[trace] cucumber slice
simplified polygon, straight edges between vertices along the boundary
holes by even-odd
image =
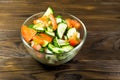
[[[54,46],[59,47],[60,47],[58,43],[58,38],[56,36],[53,41]]]
[[[53,41],[54,45],[54,46],[59,47],[66,45],[69,45],[69,42],[65,41],[67,40],[58,39],[56,36]]]
[[[50,44],[48,44],[48,47],[52,52],[57,54],[62,53],[64,52],[62,48],[56,47],[54,45]]]
[[[56,22],[59,23],[63,22],[62,21],[62,18],[56,18]]]
[[[54,30],[49,27],[47,27],[47,30],[46,28],[45,33],[49,35],[54,37],[55,35],[56,34],[52,31]]]
[[[58,60],[62,60],[66,59],[69,53],[64,53],[66,54],[57,54],[57,58]],[[63,46],[62,49],[65,51],[63,52],[68,52],[72,50],[74,48],[72,46],[68,45],[67,46]]]
[[[73,49],[73,47],[69,45],[64,46],[60,48],[61,47],[55,47],[54,45],[50,44],[48,44],[48,49],[49,49],[54,53],[58,54],[62,53],[67,52]]]
[[[54,32],[46,31],[44,32],[49,35],[54,37],[55,35],[55,33]]]
[[[67,52],[73,49],[75,47],[68,45],[67,46],[63,46],[62,49],[65,51],[63,52]]]
[[[44,14],[43,16],[47,16],[48,18],[49,15],[54,13],[52,8],[50,7],[48,7],[48,8]]]
[[[67,33],[67,37],[70,38],[76,31],[76,29],[74,28],[70,28]]]
[[[56,18],[56,22],[59,23],[63,23],[61,22],[66,23],[64,19],[62,19],[62,16],[58,15]]]
[[[67,24],[63,23],[60,23],[58,26],[57,30],[57,34],[60,39],[63,37],[65,30],[66,32]]]
[[[45,53],[47,53],[52,54],[53,52],[47,48],[45,48]]]
[[[58,39],[58,41],[57,41],[59,46],[69,45],[69,42],[65,41],[67,40]]]
[[[44,41],[44,45],[43,43],[42,47],[46,47],[47,46],[49,42],[45,40]]]
[[[52,26],[48,26],[50,27],[47,27],[46,31],[53,32]]]
[[[68,38],[65,34],[64,39],[67,40],[68,40]]]
[[[44,52],[44,48],[40,48],[40,50],[39,51],[43,53]]]
[[[39,24],[35,24],[33,27],[34,29],[40,31],[44,31],[45,30],[44,26],[46,26],[42,23],[37,23]]]

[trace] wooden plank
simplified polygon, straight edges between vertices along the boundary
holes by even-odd
[[[119,45],[120,33],[118,32],[92,32],[88,32],[88,36],[85,44],[82,49],[76,57],[68,63],[58,67],[48,67],[41,64],[40,64],[33,59],[24,48],[19,36],[19,31],[13,30],[14,31],[8,30],[9,31],[3,30],[5,31],[0,31],[0,73],[0,79],[5,79],[9,78],[12,79],[16,79],[18,78],[23,79],[23,78],[27,80],[30,79],[32,80],[32,76],[33,77],[36,79],[48,80],[50,78],[51,80],[54,79],[69,79],[70,75],[71,76],[75,79],[77,78],[78,79],[84,78],[89,79],[120,79],[119,74],[120,76],[120,66],[119,62],[120,62],[119,54],[120,50],[119,48],[120,44]],[[16,74],[16,77],[15,77],[9,74]],[[29,76],[24,76],[24,75],[28,75]],[[49,75],[47,78],[46,75]],[[52,75],[51,73],[50,71],[52,71]],[[55,76],[56,74],[57,76],[57,77]]]
[[[0,0],[0,53],[0,80],[90,80],[97,80],[101,79],[108,80],[119,80],[120,78],[120,46],[120,0],[62,0],[64,1],[58,0]],[[81,19],[85,24],[87,28],[88,32],[87,38],[85,43],[84,45],[77,55],[70,61],[60,66],[54,67],[47,66],[40,63],[31,57],[23,45],[21,40],[20,37],[20,28],[25,19],[32,15],[33,14],[46,10],[48,6],[54,7],[55,11],[62,11],[70,13]]]
[[[55,11],[57,11],[61,10],[72,14],[76,16],[82,20],[83,20],[86,25],[88,29],[89,30],[96,31],[94,30],[100,31],[104,30],[107,31],[111,31],[111,30],[115,31],[119,31],[120,13],[120,9],[119,5],[120,5],[119,1],[114,2],[113,0],[108,1],[110,2],[104,1],[105,2],[97,1],[88,1],[86,4],[86,1],[78,1],[76,2],[71,0],[71,2],[75,2],[72,4],[70,4],[70,1],[66,0],[62,2],[68,2],[66,6],[65,4],[63,6],[61,2],[57,1],[53,2],[49,1],[42,1],[44,2],[38,1],[40,2],[36,1],[9,1],[7,2],[6,0],[5,2],[3,1],[0,2],[0,10],[1,8],[0,16],[2,19],[0,20],[0,24],[1,28],[0,29],[5,29],[16,30],[20,29],[20,27],[24,21],[25,19],[34,14],[39,12],[44,11],[47,9],[48,5],[52,5],[53,9],[54,7]],[[35,3],[37,5],[35,5],[31,3]],[[104,4],[104,3],[108,3],[109,4]],[[38,7],[38,6],[42,6],[43,7]],[[46,4],[46,6],[43,5]],[[10,5],[12,7],[9,7]],[[112,24],[109,23],[113,22],[112,23]],[[97,3],[100,2],[99,4]],[[8,5],[9,2],[9,6]],[[59,7],[60,6],[62,7]],[[15,28],[12,28],[13,27]]]

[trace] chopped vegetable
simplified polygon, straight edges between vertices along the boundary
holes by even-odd
[[[45,30],[44,26],[46,26],[40,22],[40,23],[35,24],[33,27],[35,29],[39,31],[44,31]]]
[[[37,19],[32,22],[35,24],[42,22],[38,19]]]
[[[63,20],[61,16],[60,15],[56,17],[56,20],[57,24],[62,22]]]
[[[57,28],[57,23],[55,18],[53,14],[50,14],[49,17],[52,22],[53,30],[56,30]]]
[[[36,43],[35,41],[31,41],[31,45],[35,50],[39,51],[41,48],[40,44]]]
[[[56,37],[55,37],[54,41],[53,41],[55,46],[60,47],[60,46],[69,45],[69,42],[67,40],[59,39]]]
[[[75,27],[76,29],[80,28],[80,23],[78,21],[71,19],[66,19],[67,24],[69,28]]]
[[[76,34],[76,29],[74,28],[70,28],[67,33],[67,37],[69,38],[73,35],[74,35],[75,32]]]
[[[58,23],[57,33],[59,38],[61,39],[63,36],[67,27],[68,26],[64,23],[60,23],[59,25]]]
[[[47,53],[51,55],[48,55],[46,54],[45,57],[48,61],[49,59],[49,63],[54,63],[59,60],[65,59],[67,57],[63,55],[76,47],[80,42],[81,38],[80,40],[80,32],[78,32],[78,28],[80,28],[80,23],[76,20],[68,18],[67,19],[60,15],[56,16],[53,11],[52,8],[48,7],[48,8],[45,13],[44,13],[42,17],[38,17],[34,20],[32,21],[34,22],[30,24],[26,26],[27,25],[23,25],[21,28],[21,33],[26,42],[34,49],[38,51],[39,54],[39,52],[46,53]],[[52,55],[50,54],[54,54],[56,55]]]
[[[75,45],[79,44],[80,40],[77,36],[79,34],[76,32],[69,38],[69,42],[71,46],[77,46]]]
[[[63,52],[67,52],[73,49],[73,46],[67,45],[65,46],[64,46],[61,48],[65,51]]]
[[[43,37],[36,35],[33,37],[33,41],[37,42],[38,44],[43,45],[44,44],[44,40]]]
[[[53,53],[60,54],[58,53],[63,53],[65,51],[63,49],[55,46],[51,44],[49,44],[48,47],[52,52],[53,50]]]
[[[52,31],[54,30],[49,27],[47,27],[47,30],[46,28],[45,33],[49,35],[54,37],[55,35],[56,34]]]
[[[44,38],[42,39],[47,41],[50,42],[51,42],[53,38],[53,37],[50,36],[44,33],[40,33],[40,37]]]
[[[47,48],[45,48],[45,53],[47,53],[52,54],[53,52]]]
[[[44,14],[43,16],[50,16],[48,15],[53,14],[53,9],[50,7],[48,7],[48,8]]]
[[[33,35],[34,37],[35,35],[37,32],[37,31],[31,28],[26,27],[28,26],[23,25],[21,29],[21,32],[24,39],[28,42],[32,39]]]

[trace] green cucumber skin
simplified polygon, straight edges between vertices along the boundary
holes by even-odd
[[[48,49],[50,49],[53,53],[60,54],[65,53],[63,52],[68,52],[73,49],[73,47],[69,45],[61,47],[57,47],[51,44],[48,44]]]
[[[49,27],[48,26],[45,30],[45,33],[53,37],[55,36],[55,32],[52,31],[54,30]]]
[[[53,32],[45,31],[45,33],[49,35],[54,37],[55,35],[55,33]]]
[[[52,44],[48,44],[48,47],[52,52],[57,54],[65,52],[61,49],[61,48],[53,46]]]
[[[34,27],[31,27],[39,32],[44,32],[45,31],[44,24],[40,23],[38,23],[32,26]]]
[[[64,46],[61,48],[65,51],[63,52],[68,52],[74,48],[73,46],[67,45],[68,46]]]
[[[53,41],[54,46],[59,47],[60,47],[57,41],[58,39],[56,36]]]

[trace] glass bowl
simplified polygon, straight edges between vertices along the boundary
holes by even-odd
[[[35,50],[25,41],[22,35],[21,36],[22,41],[25,47],[31,56],[35,59],[41,63],[45,64],[46,65],[55,66],[63,64],[69,61],[75,57],[78,53],[82,47],[84,42],[85,42],[87,34],[87,31],[85,26],[83,22],[79,19],[73,15],[67,13],[61,12],[55,12],[54,14],[55,16],[60,15],[64,18],[63,19],[69,18],[77,20],[81,25],[81,27],[78,31],[80,32],[80,37],[81,41],[75,48],[70,51],[66,53],[63,53],[59,55],[52,54],[46,53],[42,53]],[[21,25],[25,25],[27,26],[31,24],[32,22],[33,24],[33,20],[40,18],[44,13],[45,12],[42,12],[35,14],[26,19],[24,23]]]

